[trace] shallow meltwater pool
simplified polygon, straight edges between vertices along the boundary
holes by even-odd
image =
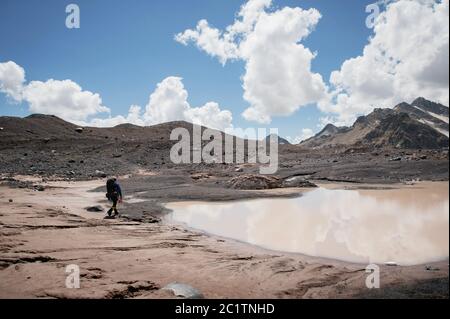
[[[345,190],[320,188],[303,192],[299,198],[267,199],[227,202],[181,202],[165,205],[173,211],[166,216],[166,222],[185,224],[189,227],[212,234],[233,239],[277,251],[303,254],[365,264],[374,263],[396,262],[401,265],[412,265],[449,259],[449,206],[448,183],[427,183],[419,186],[385,190]]]

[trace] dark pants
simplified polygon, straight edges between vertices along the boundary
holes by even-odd
[[[109,199],[114,203],[110,209],[109,208],[108,215],[111,216],[111,215],[114,210],[114,214],[116,215],[120,214],[119,213],[117,209],[118,196],[116,194],[112,194]]]

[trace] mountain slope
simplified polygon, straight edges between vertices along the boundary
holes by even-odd
[[[327,124],[321,131],[314,136],[302,142],[301,141],[301,145],[305,147],[312,148],[320,147],[325,141],[325,144],[327,140],[333,139],[336,135],[347,132],[350,129],[347,127],[336,127],[335,125],[331,124]]]
[[[290,145],[291,143],[287,140],[275,134],[271,134],[266,137],[266,142],[270,142],[270,138],[273,136],[275,139],[276,140],[277,140],[279,145]]]
[[[409,116],[423,124],[427,125],[448,137],[449,135],[449,125],[448,108],[439,104],[435,103],[420,98],[415,100],[412,104],[404,103],[399,104],[393,109],[399,112],[407,113]]]
[[[421,149],[434,149],[448,147],[448,108],[442,105],[420,98],[415,100],[412,104],[402,103],[391,109],[375,109],[370,115],[359,117],[352,127],[348,128],[338,128],[329,124],[320,133],[306,141],[302,142],[300,145],[307,148],[322,148],[338,146],[367,146],[378,147],[389,146],[398,148]]]

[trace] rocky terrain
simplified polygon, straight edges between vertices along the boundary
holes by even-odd
[[[195,164],[174,164],[170,159],[170,150],[176,141],[169,140],[172,129],[181,127],[193,132],[194,125],[184,122],[172,122],[149,127],[140,127],[127,124],[109,128],[79,127],[53,116],[35,114],[24,118],[0,117],[0,187],[2,194],[0,220],[0,298],[22,297],[33,298],[173,298],[164,288],[168,283],[179,281],[194,285],[208,298],[380,298],[393,297],[448,298],[448,261],[409,267],[383,267],[384,290],[369,293],[365,287],[365,269],[360,265],[290,254],[271,252],[241,243],[237,243],[160,222],[167,211],[163,203],[188,200],[217,201],[271,197],[298,197],[301,189],[337,182],[347,188],[398,187],[399,183],[411,185],[420,180],[445,181],[449,180],[448,137],[440,131],[448,129],[448,108],[419,98],[410,105],[403,104],[393,109],[378,110],[360,119],[351,127],[339,128],[329,124],[316,137],[295,146],[279,136],[279,169],[274,175],[259,175],[260,164],[199,163]],[[103,219],[107,203],[104,194],[105,177],[118,176],[126,197],[121,218],[114,220]],[[81,265],[84,290],[67,290],[64,286],[65,267],[69,262]]]
[[[52,179],[82,180],[117,175],[123,175],[145,171],[160,172],[166,175],[194,176],[192,180],[199,183],[204,182],[205,178],[195,178],[195,174],[208,174],[215,177],[217,184],[225,185],[234,177],[244,174],[258,174],[260,167],[256,164],[199,163],[174,165],[170,159],[170,150],[176,141],[170,141],[170,134],[174,128],[182,127],[192,132],[193,125],[186,122],[172,122],[149,127],[140,127],[127,124],[109,128],[78,127],[54,116],[42,115],[31,115],[25,118],[0,117],[0,175],[10,177],[16,174],[25,175],[36,175]],[[284,179],[295,177],[305,179],[356,182],[369,182],[388,183],[412,180],[448,180],[448,137],[439,131],[448,128],[448,108],[422,99],[418,99],[409,106],[402,104],[393,109],[378,109],[367,116],[360,117],[352,127],[338,128],[330,124],[314,137],[298,145],[292,145],[279,136],[279,170],[273,177]],[[425,123],[431,123],[430,115],[433,119],[435,128]],[[422,113],[427,115],[419,118]]]
[[[359,117],[352,127],[337,127],[331,124],[326,126],[323,130],[313,137],[301,143],[301,147],[311,149],[353,146],[353,147],[370,146],[375,148],[392,147],[396,149],[439,149],[448,148],[449,142],[448,136],[449,134],[449,118],[448,107],[428,101],[422,98],[417,98],[412,104],[402,103],[396,106],[392,109],[376,109],[368,115]]]

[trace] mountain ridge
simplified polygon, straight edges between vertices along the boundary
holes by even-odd
[[[375,147],[390,146],[398,148],[436,149],[448,147],[448,132],[449,128],[448,119],[448,107],[441,104],[429,101],[423,98],[417,98],[411,104],[403,102],[391,109],[387,108],[383,109],[378,108],[366,116],[360,116],[351,127],[337,127],[332,124],[326,125],[323,130],[311,138],[300,143],[299,146],[307,148],[319,148],[341,146],[366,146],[370,145]]]

